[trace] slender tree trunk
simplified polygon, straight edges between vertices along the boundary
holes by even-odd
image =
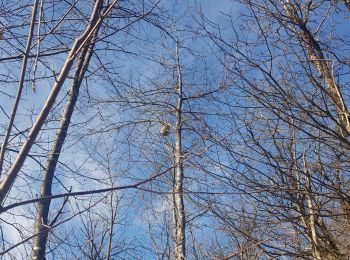
[[[309,214],[309,225],[311,233],[312,249],[314,258],[320,260],[321,260],[321,254],[319,250],[319,241],[317,232],[316,228],[316,224],[314,208],[312,200],[312,196],[311,185],[310,175],[307,171],[306,175],[306,179],[307,199],[307,203]]]
[[[305,195],[305,199],[307,210],[304,209],[304,202],[301,200],[298,201],[299,205],[299,211],[301,214],[301,218],[305,228],[307,229],[307,232],[311,246],[312,250],[312,254],[315,259],[319,260],[323,259],[321,257],[319,242],[319,236],[316,227],[316,216],[312,199],[313,193],[312,194],[311,175],[306,160],[306,155],[305,150],[302,155],[302,160],[304,169],[305,187],[306,194]],[[299,176],[299,182],[301,179]]]
[[[111,215],[109,231],[108,236],[108,243],[106,256],[106,260],[110,260],[111,256],[112,247],[113,235],[114,229],[114,225],[117,215],[117,208],[119,203],[117,198],[116,206],[114,206],[113,201],[113,192],[111,192],[110,199],[110,203]]]
[[[303,154],[303,161],[305,177],[306,204],[308,213],[304,216],[308,223],[304,226],[307,228],[310,235],[310,240],[312,247],[312,251],[314,259],[342,259],[342,255],[327,227],[324,223],[323,219],[319,216],[320,214],[319,208],[317,206],[313,201],[316,196],[317,199],[317,194],[312,191],[312,176],[310,171],[307,165],[305,152]]]
[[[177,41],[176,51],[178,82],[177,88],[178,94],[177,106],[176,111],[175,136],[175,149],[174,154],[176,167],[175,167],[174,190],[174,220],[175,254],[175,260],[181,260],[186,259],[185,242],[185,215],[184,211],[183,188],[184,173],[183,166],[183,158],[181,141],[182,141],[181,131],[182,125],[182,104],[183,100],[182,85],[182,78],[180,62],[179,57],[179,45]]]
[[[36,20],[36,15],[38,7],[38,0],[35,0],[33,7],[32,14],[31,22],[29,31],[27,43],[23,59],[20,77],[18,91],[15,100],[14,106],[11,114],[10,119],[4,138],[3,143],[0,147],[0,175],[1,175],[3,167],[4,158],[6,149],[11,132],[15,117],[16,116],[19,103],[22,93],[24,80],[27,66],[28,58],[31,47],[32,40],[33,36],[34,28]]]
[[[103,3],[103,0],[96,0],[89,25],[79,38],[75,41],[63,67],[60,74],[51,91],[48,98],[35,122],[32,127],[29,134],[20,151],[16,159],[6,174],[6,176],[0,185],[0,205],[3,205],[4,201],[20,171],[28,154],[38,135],[51,109],[55,102],[55,100],[61,89],[73,65],[74,60],[84,47],[96,28],[101,24],[103,20],[117,2],[119,0],[114,0],[103,14],[100,13],[100,7]]]
[[[42,180],[41,193],[41,197],[51,196],[52,181],[54,176],[57,163],[64,143],[66,138],[71,119],[78,96],[81,84],[93,53],[94,43],[95,39],[96,39],[99,27],[97,27],[86,46],[81,51],[78,61],[77,67],[72,84],[71,88],[68,94],[67,101],[64,111],[61,118],[60,126],[56,134],[56,137],[52,147],[49,153],[45,171]],[[51,200],[50,199],[38,202],[37,213],[35,224],[35,234],[39,234],[34,239],[33,245],[32,260],[45,259],[45,249],[50,228],[50,224],[48,221],[48,217]],[[102,1],[101,4],[99,8],[102,8]]]
[[[339,87],[336,82],[333,75],[331,65],[327,61],[318,42],[315,38],[312,32],[308,29],[306,25],[307,21],[302,19],[299,17],[295,6],[291,4],[289,0],[283,1],[284,0],[279,0],[282,6],[290,20],[296,25],[297,25],[297,29],[292,28],[296,36],[299,38],[307,53],[309,61],[313,64],[325,82],[327,87],[325,91],[327,95],[331,98],[333,104],[336,110],[339,126],[340,124],[340,129],[338,128],[342,136],[345,137],[350,134],[350,128],[349,113],[348,111]],[[350,1],[345,0],[346,4]]]

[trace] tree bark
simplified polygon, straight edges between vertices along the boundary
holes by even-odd
[[[186,259],[185,238],[185,214],[184,209],[183,190],[184,172],[183,168],[182,139],[182,104],[183,100],[182,79],[181,67],[179,57],[179,45],[177,40],[176,51],[177,66],[178,80],[177,88],[178,96],[176,112],[175,135],[175,149],[174,154],[176,167],[175,167],[174,190],[174,227],[175,249],[175,260],[181,260]]]
[[[61,118],[60,126],[58,130],[52,147],[49,153],[45,171],[42,180],[41,193],[41,197],[46,197],[51,196],[52,182],[54,176],[57,163],[64,143],[66,138],[71,119],[78,96],[81,84],[93,53],[94,43],[97,36],[99,27],[97,27],[86,46],[81,51],[78,61],[77,67],[71,87],[68,93],[67,102]],[[45,249],[50,228],[50,224],[48,220],[48,216],[50,207],[51,199],[39,201],[37,208],[37,214],[35,224],[35,234],[38,234],[34,240],[33,245],[32,260],[45,259]],[[102,7],[102,1],[99,8],[100,10]]]
[[[22,94],[23,86],[24,81],[26,72],[28,59],[30,52],[33,35],[35,23],[36,21],[36,15],[38,7],[38,0],[36,0],[33,6],[31,22],[28,37],[27,43],[23,59],[18,89],[13,109],[11,114],[10,119],[4,138],[3,143],[0,147],[0,177],[2,172],[5,153],[8,142],[17,112],[18,107],[20,99]]]
[[[339,87],[335,81],[334,77],[332,74],[332,69],[324,56],[323,52],[318,42],[315,38],[312,32],[306,27],[307,20],[302,20],[298,15],[296,7],[288,1],[279,0],[282,6],[290,20],[295,24],[297,29],[292,29],[298,38],[299,38],[307,53],[309,61],[313,64],[325,82],[327,87],[325,91],[330,98],[336,110],[338,121],[340,128],[335,128],[340,130],[340,132],[343,137],[347,137],[350,133],[350,128],[349,113],[345,103]]]
[[[79,38],[75,41],[59,76],[50,93],[48,98],[34,124],[16,159],[6,174],[6,176],[0,185],[0,205],[3,205],[4,201],[20,171],[28,154],[36,139],[51,109],[55,102],[55,100],[61,89],[73,65],[76,56],[86,44],[88,39],[90,38],[93,32],[102,22],[103,18],[110,10],[116,4],[117,0],[113,1],[105,13],[101,16],[99,7],[103,2],[103,0],[97,0],[94,7],[89,25]]]

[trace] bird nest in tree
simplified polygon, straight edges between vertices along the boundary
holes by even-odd
[[[166,123],[162,123],[162,125],[160,131],[160,135],[166,137],[164,136],[168,136],[170,132],[170,125]]]

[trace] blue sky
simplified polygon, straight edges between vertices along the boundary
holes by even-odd
[[[21,102],[20,101],[19,113],[15,121],[15,126],[19,129],[24,129],[31,126],[47,97],[53,84],[52,80],[43,79],[36,82],[37,90],[34,92],[31,87],[31,81],[26,82]],[[82,143],[76,145],[74,140],[68,140],[61,158],[62,161],[66,163],[73,169],[79,170],[84,169],[88,172],[90,177],[99,176],[105,174],[91,158],[90,154],[84,152]],[[210,19],[220,24],[222,20],[222,12],[232,11],[232,4],[228,1],[220,0],[222,1],[192,1],[177,3],[174,9],[181,15],[188,6],[197,8],[201,6],[204,14]],[[20,176],[17,183],[22,183],[25,187],[11,192],[11,197],[26,199],[28,190],[25,185],[36,184],[36,188],[31,191],[31,196],[34,197],[38,196],[38,177],[43,170],[32,159],[27,159],[25,165],[25,170],[31,178],[29,182]],[[136,78],[138,73],[151,77],[154,75],[149,67],[152,63],[146,61],[141,59],[131,59],[121,54],[119,64],[123,71],[129,72],[134,69]],[[133,225],[128,224],[127,236],[147,237],[146,231],[147,227],[139,212],[131,207],[127,210],[131,210],[135,214],[130,215]],[[68,187],[73,186],[73,191],[84,190],[92,187],[90,183],[77,179],[71,178],[66,174],[64,166],[59,166],[57,170],[57,175],[62,183]],[[42,142],[41,147],[34,147],[32,153],[45,154],[44,149],[50,149],[50,143],[53,139],[55,130],[54,128],[57,123],[49,124],[50,128],[44,131],[39,137]],[[45,66],[39,61],[37,75],[42,76],[50,72],[47,67],[58,72],[62,66],[62,62],[66,54],[62,54],[61,59],[47,60]],[[0,64],[0,68],[4,74],[8,73],[15,79],[20,72],[21,59],[10,65],[4,64]],[[69,81],[67,81],[56,102],[62,104],[55,109],[53,119],[58,117],[62,110],[61,107],[64,102],[69,85]],[[21,239],[16,230],[9,226],[5,227],[5,239],[9,241],[14,242]],[[19,222],[24,226],[23,230],[27,228],[30,235],[30,229],[33,224],[28,218],[8,217],[3,215],[10,222]],[[83,121],[93,114],[81,107],[81,109],[74,112],[74,123]],[[0,93],[1,105],[8,115],[12,109],[13,99]],[[9,86],[2,86],[1,90],[14,97],[17,87],[15,82]],[[89,83],[89,89],[93,92],[98,93],[101,88],[98,82]],[[5,124],[7,121],[6,116],[1,111],[0,116],[0,121]],[[22,42],[25,43],[27,28],[23,28],[23,37]],[[55,192],[62,191],[62,187],[56,182],[56,186]],[[173,1],[164,1],[165,5],[173,4]],[[31,60],[28,71],[33,67],[33,60]],[[76,130],[73,125],[70,132],[74,134]],[[52,205],[60,205],[61,201],[55,201]],[[45,165],[45,156],[39,159]],[[16,209],[11,213],[19,213],[21,209]],[[99,64],[95,62],[91,66],[96,68]],[[74,203],[72,203],[70,210],[74,211]],[[187,16],[188,22],[191,23],[191,18]],[[165,202],[159,202],[162,208]],[[32,53],[35,53],[36,48],[32,48]],[[34,114],[30,116],[26,116],[29,112]],[[2,24],[9,23],[5,19]],[[187,45],[193,45],[189,40]],[[154,259],[150,254],[149,259]],[[139,204],[141,202],[134,202],[133,203]],[[5,32],[5,37],[9,36]],[[20,24],[22,21],[16,21]],[[3,53],[3,57],[7,56]],[[34,207],[30,209],[34,211]]]
[[[127,31],[120,32],[109,38],[110,43],[102,42],[97,44],[97,54],[92,61],[89,73],[94,73],[88,81],[84,81],[80,98],[73,116],[72,125],[56,172],[58,180],[54,180],[54,193],[59,193],[70,187],[75,191],[99,188],[109,186],[109,177],[114,176],[114,185],[129,184],[148,177],[153,173],[172,164],[169,156],[174,140],[159,137],[159,120],[175,121],[171,108],[152,105],[152,101],[160,101],[164,100],[172,105],[176,104],[176,95],[172,91],[176,82],[174,55],[175,43],[173,39],[165,38],[161,31],[150,24],[136,23]],[[194,38],[192,29],[198,27],[200,8],[206,18],[221,27],[223,35],[229,42],[232,31],[226,27],[227,17],[223,13],[232,15],[233,21],[239,18],[240,7],[229,0],[212,0],[184,1],[162,0],[160,6],[173,10],[175,26],[181,43],[180,56],[183,66],[185,95],[189,96],[217,88],[222,82],[221,76],[227,74],[218,59],[209,52],[218,50],[202,38]],[[239,87],[243,88],[247,85],[237,80],[237,87],[217,102],[209,101],[202,106],[202,99],[186,102],[183,109],[198,112],[196,119],[192,114],[185,117],[187,126],[184,147],[193,154],[199,153],[208,146],[208,142],[203,140],[193,131],[190,119],[198,123],[198,129],[208,130],[203,122],[213,127],[212,133],[220,135],[228,134],[231,129],[241,131],[241,125],[230,124],[235,120],[265,115],[256,109],[257,104],[249,101]],[[121,198],[119,222],[116,226],[116,238],[128,243],[134,241],[141,259],[155,259],[154,255],[143,247],[152,248],[149,233],[149,224],[157,215],[171,219],[171,199],[169,195],[129,191],[115,193]],[[186,189],[193,191],[206,190],[208,182],[211,188],[221,191],[225,177],[235,176],[242,183],[248,172],[243,165],[237,166],[238,161],[230,160],[231,154],[224,154],[221,148],[208,150],[205,158],[197,156],[185,168],[187,178]],[[59,71],[67,54],[63,54],[54,59],[48,58],[39,63],[37,75],[44,77],[37,83],[36,93],[31,88],[31,81],[26,82],[18,116],[15,122],[16,127],[22,130],[31,126],[47,97],[54,81],[45,77],[51,75],[51,70]],[[14,190],[10,195],[9,201],[22,200],[38,197],[42,171],[41,167],[31,159],[27,159]],[[40,143],[32,149],[41,163],[45,164],[47,152],[51,146],[69,87],[69,78],[60,93],[46,129],[39,135]],[[24,208],[17,208],[12,211],[13,215],[5,214],[1,216],[11,223],[21,222],[24,235],[31,234],[35,209],[32,205]],[[194,223],[198,225],[194,232],[199,238],[198,243],[209,244],[214,224],[207,217],[199,218]],[[9,115],[14,100],[3,93],[14,95],[18,84],[13,82],[0,85],[0,104]],[[102,197],[94,195],[72,200],[65,209],[64,217],[68,217]],[[80,218],[76,217],[72,222],[64,224],[57,230],[58,238],[73,235],[84,237]],[[9,63],[0,63],[0,79],[6,80],[8,75],[16,80],[20,72],[21,60]],[[231,95],[240,96],[240,107],[251,105],[246,114],[238,116],[232,113],[230,120],[218,122],[219,118],[216,113],[232,112],[235,108],[236,103],[232,103]],[[168,173],[145,187],[164,192],[170,191],[172,179]],[[148,106],[120,105],[123,101],[118,92],[137,101],[142,100],[142,96],[146,96],[145,90],[156,93],[148,96]],[[5,229],[5,238],[12,242],[21,240],[21,234],[8,224]],[[214,197],[220,203],[233,206],[234,211],[240,200],[233,196]],[[44,44],[50,45],[61,41],[71,46],[74,33],[65,38],[53,37],[45,40]],[[232,139],[238,156],[244,157],[243,162],[248,157],[241,143]],[[263,78],[260,72],[251,69],[246,73],[259,83]],[[25,43],[27,26],[21,27],[22,21],[15,21],[19,27],[18,34],[22,34],[21,41]],[[131,124],[121,129],[117,128],[127,121],[137,118],[148,122],[140,124]],[[4,50],[14,45],[15,39],[0,41],[0,47]],[[187,209],[191,218],[202,211],[201,207],[193,206]],[[108,213],[108,202],[95,207],[97,213]],[[79,28],[79,23],[75,20],[64,25],[61,29]],[[53,216],[63,200],[55,200],[52,204]],[[88,14],[90,10],[85,1],[78,1],[82,10]],[[60,16],[67,8],[63,3],[56,7]],[[347,32],[347,23],[342,22],[338,33]],[[0,121],[3,126],[8,122],[5,116],[0,110]],[[28,67],[28,78],[32,77],[33,58]],[[257,58],[261,58],[258,54],[267,50],[260,47],[254,50]],[[264,169],[265,165],[257,161],[248,163]],[[155,231],[164,231],[164,227],[160,224],[153,227]],[[103,130],[108,127],[109,131],[95,134],[96,129]],[[248,205],[246,210],[253,210],[248,201],[241,200]],[[277,70],[276,78],[283,79],[283,75]],[[111,76],[110,81],[105,78],[107,69]],[[126,255],[124,259],[135,259],[135,256]],[[27,218],[18,217],[24,210]],[[207,176],[196,163],[208,171]],[[326,19],[326,30],[332,24]],[[241,174],[236,176],[236,172],[230,168],[239,170]],[[160,242],[163,237],[155,237],[156,242]],[[5,25],[11,20],[0,20]],[[11,160],[15,159],[15,153],[11,153]],[[161,67],[160,60],[168,65]],[[227,84],[234,82],[233,75]],[[171,33],[176,34],[175,29],[169,29]],[[300,84],[305,78],[298,78]],[[16,139],[23,142],[23,136]],[[248,40],[256,40],[255,35]],[[7,56],[3,50],[0,55]],[[237,199],[237,205],[231,202]],[[122,25],[115,22],[116,27]],[[116,100],[121,103],[112,104]],[[266,140],[266,146],[271,145]],[[268,181],[262,177],[261,181]],[[194,51],[188,51],[187,47]],[[215,166],[207,166],[211,163]],[[86,218],[85,212],[82,218]]]

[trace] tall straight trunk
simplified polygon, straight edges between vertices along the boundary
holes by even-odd
[[[41,197],[46,197],[51,196],[52,182],[54,176],[57,163],[64,143],[66,138],[71,119],[78,96],[81,84],[93,53],[94,43],[95,39],[96,39],[99,27],[97,27],[87,44],[81,51],[78,62],[73,81],[67,97],[67,102],[61,118],[59,130],[58,128],[53,145],[49,153],[44,174],[42,180],[41,193]],[[39,202],[37,206],[37,212],[35,224],[35,234],[39,234],[35,238],[33,243],[32,260],[45,259],[45,249],[50,228],[50,224],[48,218],[51,200],[47,199]]]
[[[310,173],[306,171],[306,178],[307,200],[307,204],[309,215],[309,224],[311,236],[312,246],[313,257],[318,260],[322,259],[320,251],[318,234],[316,228],[316,222],[313,202],[312,201],[312,197],[311,182]]]
[[[342,255],[339,249],[327,227],[324,223],[323,219],[320,215],[320,211],[319,210],[316,202],[313,201],[317,198],[317,194],[312,189],[312,173],[309,169],[308,165],[306,161],[306,155],[304,151],[302,158],[304,167],[305,189],[305,205],[307,209],[306,211],[302,210],[304,216],[302,217],[305,227],[308,231],[312,248],[313,259],[342,259]]]
[[[178,82],[177,87],[178,97],[176,111],[176,121],[174,130],[175,132],[175,150],[174,152],[175,162],[174,191],[174,228],[175,250],[175,260],[181,260],[186,259],[185,240],[185,214],[184,209],[183,190],[184,172],[183,168],[182,139],[181,133],[182,127],[182,105],[183,99],[182,84],[182,80],[181,67],[179,57],[179,45],[177,40],[176,50],[177,68],[177,80]]]
[[[113,203],[114,200],[113,195],[113,190],[110,195],[110,208],[111,212],[110,225],[108,235],[108,243],[106,256],[106,260],[110,260],[111,259],[112,243],[113,239],[114,225],[117,215],[117,209],[119,202],[117,197],[116,203],[115,207]]]

